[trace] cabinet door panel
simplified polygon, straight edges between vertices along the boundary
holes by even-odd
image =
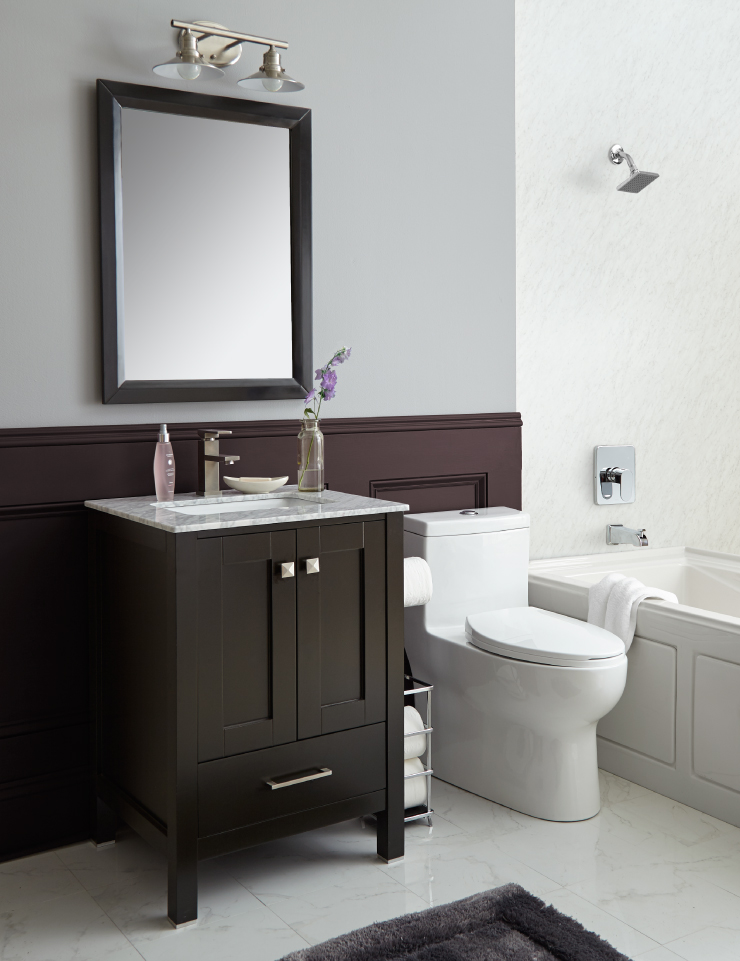
[[[260,720],[270,720],[271,706],[270,664],[272,643],[270,634],[271,580],[271,559],[269,555],[264,558],[241,563],[228,564],[225,557],[222,573],[222,647],[223,669],[223,720],[226,727]]]
[[[280,563],[295,560],[295,531],[284,531],[199,540],[198,570],[199,708],[199,760],[206,760],[263,748],[293,740],[296,733],[295,696],[295,579],[280,577]]]
[[[322,551],[320,561],[321,597],[321,692],[322,704],[333,704],[359,700],[363,693],[363,676],[362,664],[364,629],[362,618],[363,596],[363,574],[362,549],[331,552]]]
[[[383,720],[385,713],[385,525],[381,520],[367,523],[352,523],[298,531],[298,629],[299,671],[298,694],[298,737],[304,739]],[[319,556],[320,573],[308,574],[306,559]]]

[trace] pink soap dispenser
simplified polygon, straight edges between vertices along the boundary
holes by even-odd
[[[175,485],[175,465],[174,456],[166,424],[161,424],[155,452],[153,469],[157,502],[173,501]]]

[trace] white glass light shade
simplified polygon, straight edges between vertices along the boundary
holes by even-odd
[[[305,88],[304,84],[292,78],[283,71],[279,78],[269,77],[262,66],[258,71],[251,75],[243,79],[238,81],[238,85],[246,89],[261,90],[284,93],[296,92]]]
[[[175,55],[171,60],[153,67],[153,72],[158,75],[170,79],[194,80],[201,76],[213,78],[223,76],[223,70],[206,62],[201,58],[196,62],[186,61]]]

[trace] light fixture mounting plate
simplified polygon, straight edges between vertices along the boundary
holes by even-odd
[[[204,35],[197,38],[200,53],[207,62],[218,67],[223,67],[235,64],[240,58],[242,50],[242,44],[230,45],[234,42],[221,37]],[[215,22],[198,20],[192,22],[198,25],[225,30],[224,25]],[[185,31],[180,31],[179,39]]]

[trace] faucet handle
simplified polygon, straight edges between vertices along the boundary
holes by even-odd
[[[600,472],[600,479],[602,496],[606,499],[611,499],[612,495],[612,484],[617,484],[619,487],[619,495],[623,503],[629,503],[633,501],[634,497],[634,488],[633,473],[628,469],[614,467],[616,468],[607,468]]]
[[[198,429],[197,433],[199,437],[205,440],[217,440],[222,435],[232,435],[232,430],[210,429]]]

